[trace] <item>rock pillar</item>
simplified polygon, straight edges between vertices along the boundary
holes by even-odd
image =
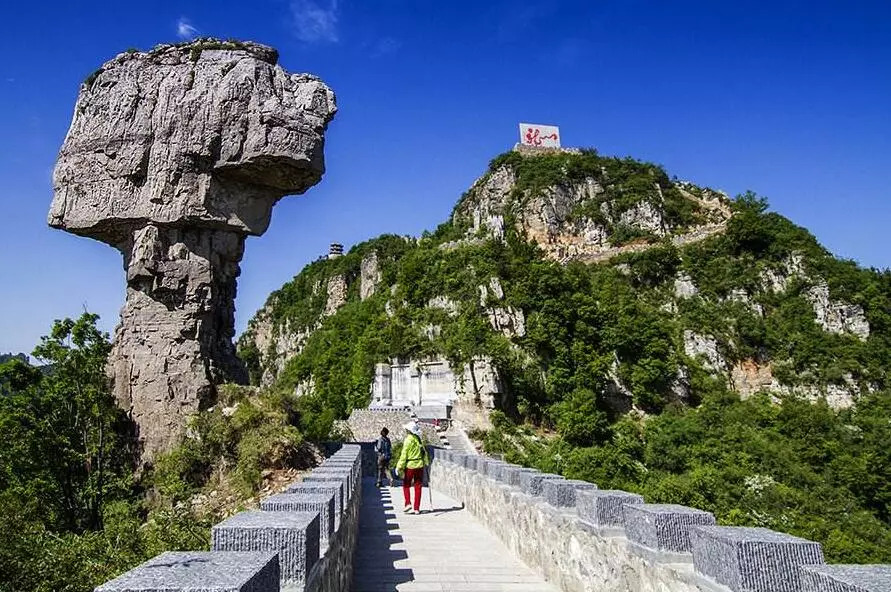
[[[233,347],[236,284],[246,236],[265,233],[274,204],[285,195],[302,193],[320,180],[324,170],[324,133],[336,110],[333,92],[315,76],[286,73],[277,63],[277,51],[259,44],[204,39],[180,46],[161,46],[149,52],[124,52],[108,62],[82,84],[71,125],[54,172],[54,198],[49,215],[50,226],[99,240],[122,252],[128,292],[108,365],[118,402],[133,415],[147,461],[179,440],[188,416],[215,402],[216,386],[224,381],[246,381],[245,371]]]

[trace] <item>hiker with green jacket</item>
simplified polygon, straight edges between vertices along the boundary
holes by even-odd
[[[404,425],[406,435],[402,447],[400,457],[397,463],[396,469],[398,473],[403,474],[403,490],[405,502],[404,512],[411,514],[419,514],[424,468],[430,464],[429,455],[421,439],[421,431],[417,423],[410,422]],[[415,497],[413,507],[411,501],[411,489],[414,485]]]

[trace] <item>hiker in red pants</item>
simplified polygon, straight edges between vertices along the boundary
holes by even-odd
[[[420,428],[416,422],[410,422],[404,425],[406,433],[401,452],[396,468],[397,472],[403,475],[403,490],[405,501],[404,513],[420,514],[421,494],[424,468],[430,464],[428,453],[421,440]],[[412,505],[410,493],[413,484],[415,494],[414,505]]]

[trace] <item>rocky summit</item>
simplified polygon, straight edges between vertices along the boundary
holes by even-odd
[[[324,131],[336,112],[334,93],[319,79],[307,74],[290,74],[279,66],[275,49],[254,43],[205,39],[186,44],[160,46],[148,52],[129,51],[116,56],[84,81],[54,173],[54,197],[48,219],[50,226],[105,242],[122,252],[128,290],[109,363],[116,398],[137,424],[145,460],[177,441],[187,416],[213,403],[218,383],[245,380],[245,371],[233,348],[235,287],[246,236],[265,233],[274,203],[287,194],[301,194],[320,180],[324,170]]]

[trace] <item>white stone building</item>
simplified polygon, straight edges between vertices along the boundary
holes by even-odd
[[[500,380],[493,364],[488,359],[480,358],[466,365],[461,373],[456,373],[446,359],[415,360],[392,360],[390,364],[383,363],[375,365],[375,373],[372,385],[372,407],[410,407],[420,418],[449,418],[453,407],[461,403],[473,403],[484,409],[494,408],[496,398],[502,393]]]

